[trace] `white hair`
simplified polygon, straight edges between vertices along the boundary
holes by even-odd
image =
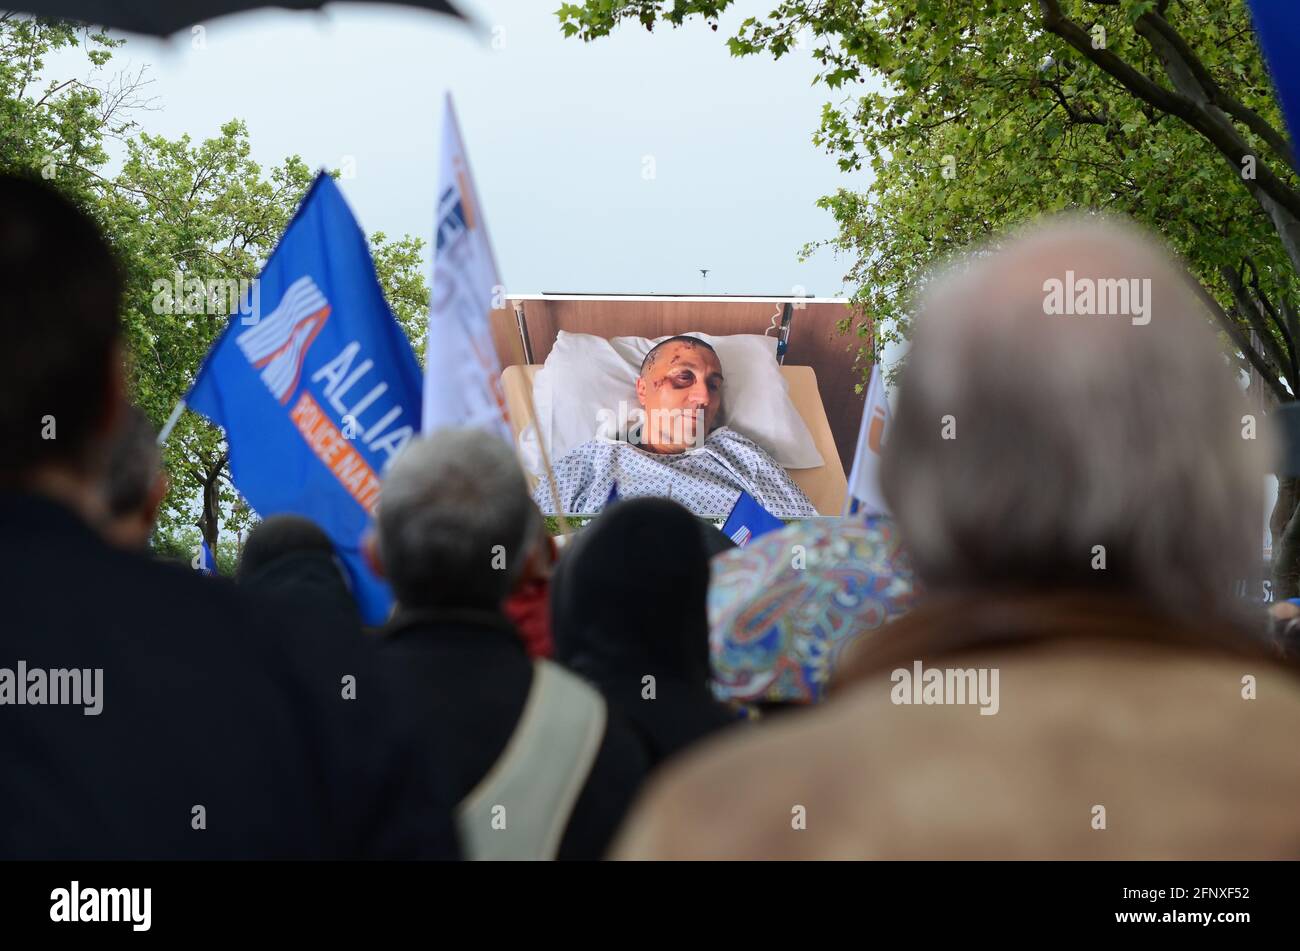
[[[1243,610],[1234,583],[1257,576],[1262,560],[1263,481],[1272,444],[1263,429],[1252,435],[1253,419],[1185,271],[1147,236],[1125,223],[1066,216],[975,254],[932,280],[915,324],[910,357],[900,376],[899,401],[882,462],[882,488],[922,579],[932,588],[1111,587],[1175,614],[1205,613],[1236,620]],[[1145,280],[1147,316],[1051,314],[1045,304],[1052,281],[1067,279],[1075,281]]]
[[[406,607],[499,607],[518,577],[530,548],[543,528],[540,512],[530,498],[526,481],[513,450],[499,438],[483,431],[447,429],[411,442],[392,465],[381,492],[376,520],[380,553],[388,577],[401,604]]]

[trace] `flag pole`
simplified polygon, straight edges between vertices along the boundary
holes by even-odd
[[[529,417],[532,421],[537,435],[537,440],[550,490],[553,508],[560,525],[561,534],[565,536],[571,534],[572,528],[563,507],[558,490],[558,483],[546,445],[541,433],[532,393],[532,385],[523,386]],[[522,304],[515,300],[514,305],[517,321],[526,328],[521,312]]]
[[[867,434],[868,419],[867,415],[869,408],[867,401],[870,395],[870,375],[863,395],[864,399],[857,443],[855,447],[853,463],[849,477],[848,486],[842,508],[841,518],[847,518],[852,512],[854,500],[853,494],[858,468],[858,461],[862,443]],[[876,321],[872,320],[870,324],[870,352],[872,373],[875,372],[878,358],[877,349],[877,334]]]
[[[564,512],[558,489],[557,479],[545,444],[538,429],[537,439],[550,489],[551,498],[555,513],[559,522],[561,534],[566,536],[572,533],[572,527],[567,516]],[[535,429],[538,425],[535,407],[532,398],[531,387],[525,387],[529,416],[533,419]]]
[[[176,405],[165,423],[157,438],[157,443],[160,447],[164,445],[186,408],[186,402],[182,398]]]

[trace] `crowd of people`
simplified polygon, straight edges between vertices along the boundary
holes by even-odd
[[[0,856],[7,859],[212,858],[689,858],[1296,857],[1300,768],[1292,732],[1300,722],[1300,677],[1239,582],[1258,576],[1263,483],[1272,448],[1267,431],[1242,428],[1248,410],[1183,268],[1144,234],[1113,220],[1060,218],[978,250],[931,278],[919,303],[881,478],[893,517],[791,524],[742,549],[669,498],[622,498],[557,547],[512,448],[486,432],[447,429],[410,443],[386,474],[366,555],[398,602],[382,630],[364,628],[330,538],[307,518],[282,514],[260,521],[245,543],[234,580],[208,578],[150,555],[146,543],[167,488],[152,426],[126,399],[119,264],[95,222],[45,183],[0,176],[0,323],[0,585],[8,608],[0,637],[0,668],[98,677],[97,711],[0,676]],[[1074,281],[1148,280],[1149,321],[1047,313],[1043,288],[1068,273]],[[871,565],[866,583],[835,587],[849,563]]]

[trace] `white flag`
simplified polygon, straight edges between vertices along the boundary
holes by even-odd
[[[501,369],[491,338],[489,312],[503,293],[482,210],[474,185],[451,99],[448,94],[443,120],[441,165],[434,237],[433,274],[426,352],[422,429],[426,433],[445,427],[479,428],[498,433],[513,445],[513,435],[500,382]]]
[[[890,419],[890,412],[880,367],[877,363],[873,368],[866,396],[858,443],[850,478],[844,514],[889,515],[888,510],[879,486],[880,453],[885,441]]]

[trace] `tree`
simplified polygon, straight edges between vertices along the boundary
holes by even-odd
[[[848,0],[779,0],[771,14],[745,19],[727,43],[735,56],[810,49],[817,66],[813,79],[838,97],[825,105],[812,140],[837,158],[844,173],[874,172],[864,191],[844,187],[818,202],[833,214],[839,231],[827,244],[848,253],[854,262],[846,278],[873,325],[858,328],[885,341],[906,334],[909,305],[929,266],[950,252],[1046,212],[1078,207],[1122,212],[1161,232],[1188,263],[1236,366],[1255,371],[1271,403],[1294,401],[1300,376],[1300,321],[1294,278],[1300,271],[1300,178],[1243,0]],[[627,20],[646,29],[702,18],[715,29],[732,0],[588,0],[564,4],[556,14],[566,35],[594,41]],[[1274,589],[1278,598],[1300,594],[1300,494],[1296,480],[1282,480],[1272,520],[1275,540]]]
[[[55,180],[63,191],[84,201],[90,198],[90,183],[108,159],[104,140],[124,137],[136,128],[135,113],[154,108],[153,100],[145,95],[151,82],[145,78],[146,69],[109,76],[106,71],[113,50],[126,42],[95,29],[63,21],[25,17],[12,12],[0,12],[0,171],[39,172],[46,180]],[[63,79],[43,79],[46,55],[71,46],[83,48],[89,65],[86,76]]]
[[[159,426],[187,389],[208,350],[240,303],[242,290],[256,277],[290,220],[314,175],[297,155],[266,171],[253,159],[244,123],[231,119],[216,136],[196,144],[187,135],[177,140],[138,132],[137,113],[151,108],[144,71],[104,78],[114,50],[126,41],[65,22],[0,14],[0,170],[42,175],[101,222],[123,265],[125,289],[123,315],[131,396]],[[244,528],[253,514],[239,503],[227,466],[228,452],[220,431],[195,414],[185,414],[170,437],[163,458],[172,484],[159,521],[164,534],[185,538],[183,527],[193,523],[215,552],[221,527]],[[421,260],[422,240],[408,237],[393,241],[378,233],[370,239],[380,281],[405,330],[422,346],[428,294]],[[86,77],[43,79],[46,55],[70,46],[84,49],[89,64]],[[110,175],[106,140],[118,139],[126,150],[119,171]]]
[[[423,366],[428,323],[429,289],[424,277],[425,269],[423,254],[427,241],[410,235],[392,241],[384,232],[376,232],[370,236],[370,249],[377,275],[396,319],[413,346],[418,362]]]

